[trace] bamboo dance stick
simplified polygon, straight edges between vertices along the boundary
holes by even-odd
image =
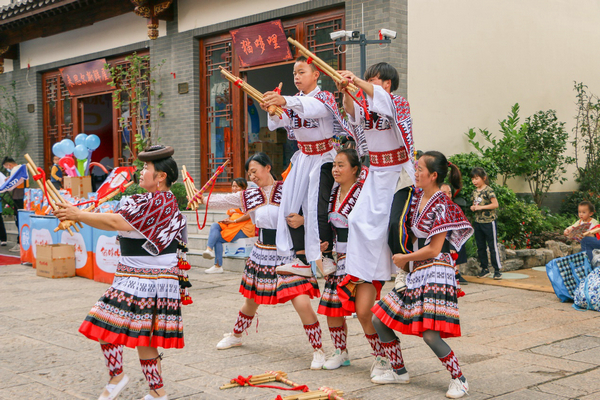
[[[104,197],[97,201],[97,203],[90,206],[82,210],[86,212],[91,212],[100,205],[108,201],[120,193],[122,189],[118,188],[108,194]],[[70,220],[65,220],[60,223],[58,227],[54,229],[55,232],[66,229],[67,230],[77,222]],[[132,181],[122,186],[126,189],[135,182]]]
[[[51,180],[47,180],[47,186],[49,193],[53,198],[55,202],[68,203],[52,183]],[[80,228],[83,228],[83,224],[81,222],[77,222],[77,226],[78,224]],[[76,225],[75,227],[74,225],[75,230],[79,233],[79,230]]]
[[[44,185],[44,180],[40,178],[36,179],[34,177],[40,174],[38,168],[29,155],[30,154],[25,154],[24,157],[27,161],[26,165],[28,170],[31,175],[32,173],[32,178],[36,181],[43,193],[43,196],[47,199],[52,210],[56,210],[57,207],[53,198],[48,195],[46,185]],[[73,236],[73,232],[68,228],[69,233]]]
[[[252,376],[249,380],[249,384],[254,385],[264,384],[265,383],[278,381],[278,377],[281,379],[287,377],[287,373],[280,371],[270,371],[263,374]],[[220,388],[222,390],[241,386],[236,381],[232,379],[230,383],[222,385]],[[242,386],[249,386],[247,383]]]
[[[342,88],[354,92],[358,91],[358,87],[341,76],[336,70],[313,53],[297,41],[290,37],[287,38],[288,42],[296,47],[299,51],[302,54],[309,59],[324,73],[332,78],[336,83],[340,84]]]
[[[219,66],[222,75],[236,86],[246,93],[256,101],[260,103],[264,103],[263,94],[249,84],[238,77],[232,74],[225,69],[221,66]],[[273,105],[268,107],[268,111],[270,115],[276,115],[280,118],[284,112],[282,108],[278,106]]]
[[[185,208],[196,210],[198,206],[196,208],[192,208],[193,203],[198,203],[199,198],[213,183],[224,170],[227,165],[232,160],[227,159],[224,164],[217,168],[216,172],[213,175],[204,185],[200,190],[196,190],[191,180],[188,182],[192,183],[191,190],[192,197],[188,199],[188,206]],[[189,176],[186,173],[185,177]]]
[[[192,201],[198,192],[187,171],[185,165],[182,165],[182,170],[184,186],[186,190],[186,196],[188,200],[188,204],[186,208],[196,211],[199,205],[197,201]]]
[[[318,390],[301,393],[294,394],[282,397],[283,400],[345,400],[341,397],[344,393],[340,390],[336,390],[324,387],[323,387]]]

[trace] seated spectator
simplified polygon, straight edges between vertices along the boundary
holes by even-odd
[[[582,201],[578,206],[578,214],[579,220],[572,225],[565,229],[564,234],[567,237],[571,231],[578,226],[585,223],[589,223],[591,228],[598,225],[598,221],[592,217],[595,212],[595,207],[591,202],[587,201]]]
[[[207,248],[203,253],[203,257],[207,259],[212,259],[216,258],[215,264],[204,272],[211,274],[218,273],[223,273],[223,243],[235,241],[242,238],[246,238],[255,236],[255,227],[248,214],[244,214],[240,209],[231,209],[226,212],[229,216],[227,219],[211,225],[208,239]],[[235,178],[232,183],[232,192],[236,193],[244,190],[249,186],[245,178]]]

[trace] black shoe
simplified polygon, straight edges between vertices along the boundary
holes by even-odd
[[[502,278],[502,274],[498,271],[496,271],[493,276],[493,279],[497,280],[501,280]]]
[[[485,269],[481,271],[478,276],[479,278],[483,278],[488,276],[489,274],[490,276],[490,271],[487,269]]]
[[[468,283],[468,282],[464,277],[463,279],[462,275],[459,275],[459,283],[462,285],[467,285]]]

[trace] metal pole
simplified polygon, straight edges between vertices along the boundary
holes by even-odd
[[[365,74],[366,68],[366,36],[363,32],[360,36],[360,63],[361,73],[360,78],[363,79]]]

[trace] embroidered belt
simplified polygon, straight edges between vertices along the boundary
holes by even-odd
[[[323,154],[333,149],[333,139],[325,139],[325,140],[310,142],[302,142],[298,141],[297,143],[300,151],[305,154],[310,155],[318,155]]]
[[[135,239],[129,238],[119,237],[119,242],[121,254],[123,256],[153,256],[149,253],[142,247],[145,243],[147,239]],[[178,244],[177,240],[173,240],[159,255],[177,253]]]
[[[261,241],[262,244],[267,245],[276,245],[276,229],[268,229],[260,228],[259,231],[259,237]]]
[[[409,157],[405,148],[399,148],[394,150],[383,152],[369,152],[370,160],[370,165],[378,167],[383,167],[397,165],[402,164],[409,161]]]
[[[338,242],[342,242],[343,243],[348,241],[348,228],[337,228],[336,226],[335,231],[337,239]]]

